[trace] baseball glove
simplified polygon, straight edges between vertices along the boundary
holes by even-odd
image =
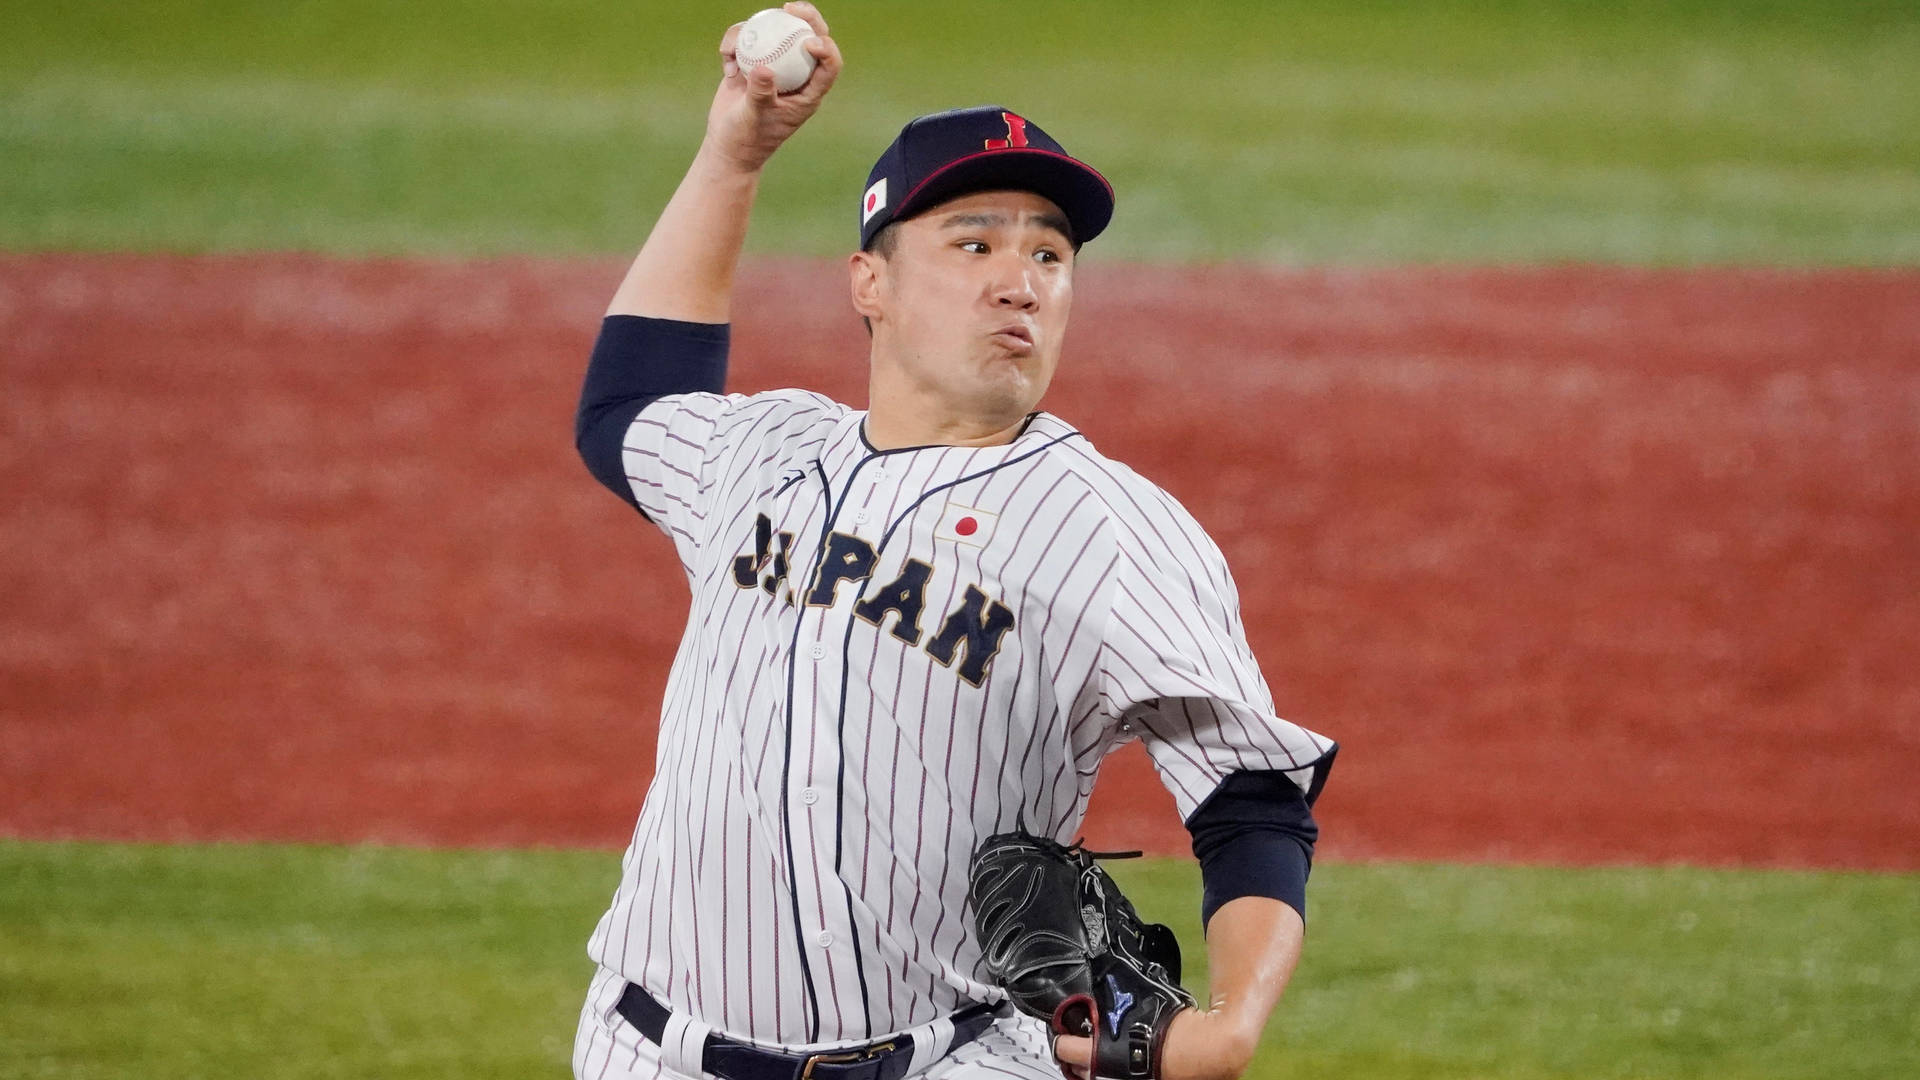
[[[1095,859],[1136,856],[1140,853],[1091,853],[1078,844],[1068,846],[1020,830],[988,837],[975,853],[970,868],[969,899],[990,979],[1006,990],[1017,1009],[1047,1021],[1056,1033],[1093,1037],[1095,1077],[1156,1078],[1165,1032],[1176,1012],[1196,1002],[1179,984],[1180,958],[1177,940],[1165,925],[1146,923]]]

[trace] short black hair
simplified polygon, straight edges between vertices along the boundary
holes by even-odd
[[[897,250],[899,220],[889,222],[873,235],[862,250],[877,254],[886,259],[890,259]]]

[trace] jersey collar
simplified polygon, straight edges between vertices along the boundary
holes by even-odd
[[[864,411],[850,413],[853,431],[860,447],[867,456],[886,456],[910,454],[917,451],[966,449],[983,456],[1028,449],[1035,445],[1077,433],[1077,429],[1049,413],[1040,410],[1029,414],[1019,433],[1008,443],[989,446],[960,448],[950,444],[926,444],[881,450],[873,446],[865,433],[865,420],[868,414]]]

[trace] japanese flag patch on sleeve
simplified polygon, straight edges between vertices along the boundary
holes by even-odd
[[[974,546],[985,546],[994,531],[998,518],[998,514],[955,503],[948,503],[936,530],[936,538]]]

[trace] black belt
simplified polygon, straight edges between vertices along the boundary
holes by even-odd
[[[782,1053],[749,1045],[714,1034],[706,1036],[701,1063],[702,1070],[728,1080],[899,1080],[907,1074],[915,1050],[912,1039],[905,1037],[808,1055]],[[657,1046],[661,1044],[671,1011],[636,984],[628,983],[616,1006],[619,1015]],[[952,1015],[954,1034],[947,1050],[951,1051],[981,1035],[1006,1008],[1006,1003],[976,1004]]]

